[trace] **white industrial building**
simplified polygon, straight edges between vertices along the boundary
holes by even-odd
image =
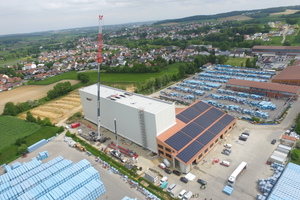
[[[102,85],[100,87],[100,106],[101,126],[102,126],[114,132],[114,118],[117,122],[117,131],[119,135],[132,141],[137,144],[157,153],[157,148],[156,137],[176,124],[175,113],[175,105],[176,104],[149,97]],[[97,124],[97,84],[96,84],[80,89],[79,91],[84,113],[86,119],[96,124]]]

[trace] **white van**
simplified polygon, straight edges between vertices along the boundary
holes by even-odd
[[[178,195],[178,198],[181,199],[182,199],[184,195],[185,195],[187,191],[183,189]]]
[[[190,191],[189,191],[183,196],[183,200],[188,200],[192,197],[193,193]]]
[[[171,165],[168,159],[163,159],[163,164],[164,162],[165,166],[169,168]]]
[[[164,183],[162,182],[168,181],[168,179],[165,175],[160,181],[160,184]]]
[[[167,192],[171,192],[176,186],[176,184],[172,183],[174,184],[172,184],[168,187]]]

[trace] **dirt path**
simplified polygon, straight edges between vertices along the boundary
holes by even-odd
[[[18,88],[9,91],[1,92],[0,95],[0,114],[4,113],[3,112],[4,107],[7,102],[14,102],[12,103],[24,102],[28,100],[37,100],[42,98],[46,96],[48,91],[52,89],[58,83],[62,82],[66,82],[68,81],[73,85],[79,82],[78,80],[64,80],[48,85],[45,86],[41,85],[30,85],[22,86]]]

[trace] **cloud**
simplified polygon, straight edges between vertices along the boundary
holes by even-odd
[[[0,13],[0,25],[1,23],[0,35],[5,34],[19,33],[41,31],[90,26],[98,26],[98,14],[104,15],[104,25],[119,24],[131,22],[152,21],[156,20],[173,19],[187,17],[195,15],[206,15],[215,14],[239,10],[247,10],[274,7],[300,4],[295,0],[290,0],[286,2],[279,0],[254,0],[250,1],[244,0],[151,0],[153,1],[145,0],[48,0],[44,1],[38,0],[12,0],[8,1],[0,1],[1,12]]]

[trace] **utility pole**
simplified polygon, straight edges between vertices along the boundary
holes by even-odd
[[[97,57],[98,69],[98,79],[97,96],[97,109],[98,111],[97,120],[98,118],[97,123],[98,133],[97,140],[100,140],[102,136],[101,130],[100,117],[100,64],[101,64],[103,60],[102,55],[102,47],[103,43],[102,38],[102,21],[103,15],[99,15],[99,24],[98,41],[98,53]]]

